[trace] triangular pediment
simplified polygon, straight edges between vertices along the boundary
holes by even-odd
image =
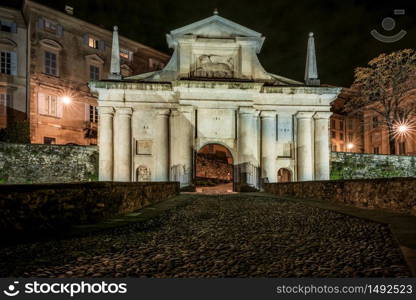
[[[175,30],[171,31],[170,34],[173,38],[180,36],[187,35],[195,35],[199,37],[216,38],[239,37],[252,37],[261,38],[262,34],[217,15],[212,16],[191,24]]]

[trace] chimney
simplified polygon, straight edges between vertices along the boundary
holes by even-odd
[[[74,12],[74,8],[68,5],[65,5],[65,10],[67,14],[72,16]]]

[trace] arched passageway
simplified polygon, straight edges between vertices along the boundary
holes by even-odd
[[[278,182],[291,182],[292,180],[291,171],[285,168],[280,168],[278,171],[277,178],[278,176]]]
[[[232,154],[226,147],[219,144],[207,144],[196,153],[195,164],[195,183],[197,192],[210,193],[228,193],[233,191],[233,187],[234,165]]]

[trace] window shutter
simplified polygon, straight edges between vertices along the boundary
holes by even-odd
[[[60,24],[58,24],[57,27],[57,34],[59,37],[63,37],[63,26]]]
[[[99,40],[98,43],[98,49],[101,51],[105,51],[105,42],[103,40]]]
[[[41,17],[40,17],[37,22],[37,28],[40,30],[44,30],[44,19]]]
[[[41,114],[47,114],[46,108],[47,109],[45,106],[45,99],[46,95],[42,93],[38,93],[38,113]]]
[[[85,121],[89,121],[90,110],[90,106],[89,104],[85,104],[85,110],[84,119]]]
[[[16,23],[12,23],[11,26],[11,32],[13,33],[17,33],[17,24]]]
[[[10,52],[11,62],[11,75],[16,76],[17,74],[17,57],[16,52]]]
[[[58,98],[57,101],[57,116],[58,118],[62,118],[63,116],[63,106],[62,99]]]
[[[89,37],[87,33],[86,32],[83,36],[83,43],[86,45],[88,45],[88,41]]]

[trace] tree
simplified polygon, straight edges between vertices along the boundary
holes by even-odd
[[[389,142],[390,154],[395,154],[396,133],[395,130],[401,124],[408,124],[416,114],[416,96],[411,94],[416,91],[416,52],[411,49],[405,49],[387,54],[382,54],[370,61],[367,67],[359,67],[355,69],[355,79],[353,84],[353,88],[359,91],[358,95],[352,98],[346,105],[346,110],[350,112],[356,112],[363,113],[367,111],[381,117],[381,125],[386,127],[389,135]]]

